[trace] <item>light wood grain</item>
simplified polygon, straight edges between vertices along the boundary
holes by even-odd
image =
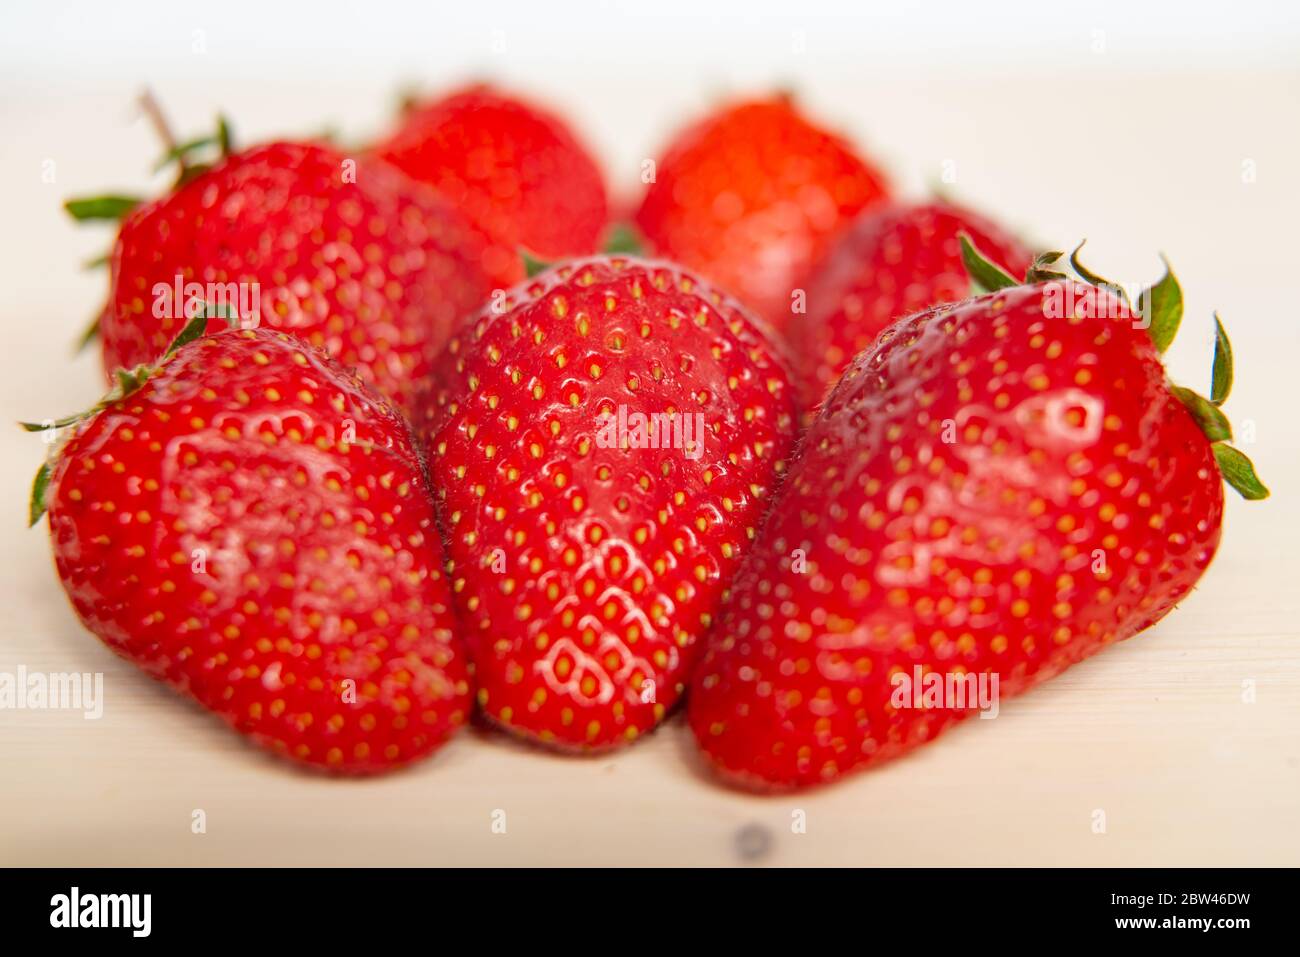
[[[959,172],[955,193],[1047,241],[1064,244],[1088,235],[1096,268],[1119,279],[1155,276],[1157,248],[1169,252],[1188,294],[1188,319],[1171,366],[1179,379],[1204,388],[1208,378],[1211,308],[1220,308],[1233,336],[1240,374],[1229,412],[1258,436],[1248,449],[1275,493],[1266,505],[1229,504],[1224,547],[1199,589],[1158,627],[1004,706],[998,720],[969,722],[913,756],[832,788],[793,797],[755,798],[720,789],[702,774],[680,719],[615,756],[587,760],[553,757],[481,732],[465,734],[427,764],[381,781],[333,781],[287,769],[251,749],[210,718],[112,656],[78,626],[54,577],[44,532],[24,530],[21,511],[42,445],[15,429],[0,430],[0,501],[10,503],[1,529],[0,670],[104,671],[107,708],[98,723],[64,712],[0,712],[0,864],[722,864],[744,862],[737,834],[757,824],[771,841],[762,863],[893,865],[1300,864],[1300,489],[1300,442],[1294,389],[1300,333],[1294,279],[1300,74],[1116,74],[1101,70],[1084,76],[841,73],[808,80],[802,94],[813,108],[863,137],[916,190],[952,158]],[[0,117],[0,203],[7,225],[0,233],[0,411],[6,419],[39,418],[84,406],[100,389],[93,359],[68,360],[67,347],[103,292],[103,278],[81,275],[75,265],[108,240],[64,223],[57,204],[67,194],[138,184],[154,149],[142,125],[125,123],[135,81],[36,83],[8,77]],[[374,126],[389,90],[379,82],[327,89],[228,80],[170,86],[164,96],[175,113],[206,119],[221,100],[250,137],[339,118],[353,134]],[[551,79],[547,89],[569,103],[620,183],[630,184],[672,115],[702,104],[705,94],[685,80],[658,86]],[[1068,105],[1087,122],[1030,111],[1054,81],[1069,90]],[[40,163],[58,160],[57,183],[40,182]],[[190,833],[193,810],[207,812],[207,834]],[[506,811],[507,834],[493,834],[490,816]],[[790,831],[794,811],[807,814],[806,834]],[[1256,162],[1257,181],[1241,182],[1246,159]],[[1255,682],[1256,703],[1243,703],[1243,681]],[[1097,809],[1106,812],[1106,834],[1091,830]]]

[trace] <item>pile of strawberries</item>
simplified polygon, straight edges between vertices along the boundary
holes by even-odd
[[[410,107],[391,136],[361,151],[304,140],[235,148],[224,121],[214,136],[169,146],[176,186],[152,202],[117,195],[67,203],[74,216],[118,221],[107,301],[96,327],[111,391],[87,414],[26,426],[58,436],[32,490],[32,523],[48,511],[55,566],[79,618],[107,644],[265,748],[302,764],[344,773],[380,773],[428,756],[475,716],[544,747],[583,752],[621,747],[652,731],[682,702],[702,752],[724,780],[762,790],[822,783],[905,752],[973,712],[975,702],[899,697],[900,676],[995,677],[1007,697],[1156,622],[1198,582],[1219,544],[1224,481],[1250,499],[1267,496],[1220,409],[1232,386],[1231,350],[1220,323],[1209,396],[1170,383],[1161,362],[1182,317],[1182,295],[1171,271],[1134,302],[1071,256],[1032,250],[993,223],[946,201],[909,202],[846,140],[811,123],[788,97],[732,104],[679,133],[658,161],[631,222],[613,222],[600,168],[558,117],[491,88],[475,87]]]

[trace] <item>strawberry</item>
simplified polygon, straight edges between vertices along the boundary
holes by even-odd
[[[258,744],[304,765],[347,773],[380,773],[431,753],[464,721],[471,706],[466,657],[453,632],[453,614],[427,479],[408,426],[392,407],[322,354],[280,331],[230,330],[195,339],[208,321],[205,313],[193,321],[160,363],[120,373],[118,385],[92,413],[55,424],[76,427],[38,477],[33,493],[33,524],[46,506],[57,573],[82,623],[113,650],[214,713]]]
[[[849,224],[859,211],[887,195],[884,176],[855,154],[849,142],[808,122],[788,96],[733,104],[696,123],[675,138],[655,168],[653,180],[634,219],[655,252],[699,271],[757,310],[780,331],[791,316],[793,290],[797,281],[824,252],[831,237]]]
[[[518,251],[520,247],[546,259],[594,253],[607,223],[607,198],[602,173],[590,153],[561,119],[533,104],[506,95],[486,85],[477,85],[428,102],[413,104],[404,114],[400,127],[374,149],[377,154],[420,181],[431,185],[465,213],[488,242],[481,264],[497,284],[507,286],[523,278]]]
[[[146,204],[127,198],[70,201],[69,211],[82,218],[124,215],[110,259],[110,302],[98,325],[106,373],[150,362],[178,334],[195,302],[220,298],[242,321],[290,331],[324,350],[406,408],[415,382],[424,376],[452,324],[487,300],[491,285],[478,266],[482,245],[467,222],[432,191],[375,160],[353,160],[324,145],[276,142],[225,155],[211,167],[183,167],[180,185],[167,195]]]
[[[490,720],[525,737],[571,749],[601,749],[632,739],[654,727],[682,693],[698,648],[791,449],[797,418],[787,373],[765,331],[730,300],[675,266],[599,256],[558,266],[518,288],[455,335],[434,374],[423,425],[456,594],[479,681],[479,702]]]
[[[1224,478],[1249,499],[1267,495],[1245,456],[1225,443],[1232,431],[1219,408],[1231,384],[1230,347],[1219,323],[1212,398],[1167,383],[1160,356],[1181,318],[1181,294],[1171,272],[1147,295],[1150,330],[1136,329],[1125,302],[1107,288],[1075,282],[1045,268],[1060,254],[1046,254],[1034,267],[1035,285],[1017,286],[994,265],[970,255],[972,272],[991,294],[923,311],[892,326],[850,366],[812,427],[754,548],[749,553],[692,684],[688,721],[710,762],[728,781],[752,788],[790,788],[825,782],[902,754],[972,713],[971,679],[1004,698],[1024,691],[1116,641],[1127,639],[1162,618],[1199,580],[1219,545]],[[928,695],[940,681],[952,696],[916,700],[918,676]]]
[[[966,232],[983,254],[1014,275],[1024,275],[1033,256],[1012,236],[984,218],[945,202],[916,203],[886,203],[869,208],[839,237],[800,287],[806,291],[806,310],[792,314],[787,330],[806,407],[819,403],[853,357],[872,344],[878,334],[895,320],[931,305],[967,297],[971,284],[962,261],[959,233]]]

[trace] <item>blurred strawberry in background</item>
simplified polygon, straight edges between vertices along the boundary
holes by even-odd
[[[798,285],[806,291],[806,311],[793,313],[786,329],[805,406],[818,404],[856,354],[872,345],[879,333],[897,319],[935,304],[958,300],[971,294],[971,283],[962,260],[959,236],[964,231],[985,256],[1017,277],[1024,277],[1033,256],[1016,238],[985,218],[943,201],[916,204],[894,203],[877,206],[864,213],[832,246],[829,252]]]
[[[653,252],[696,269],[761,313],[779,330],[790,320],[792,288],[824,251],[829,241],[863,209],[887,196],[885,176],[858,156],[848,141],[807,121],[788,95],[767,99],[742,102],[717,111],[678,134],[657,164],[654,178],[635,217]]]
[[[524,277],[520,248],[549,260],[595,252],[607,222],[607,196],[602,174],[591,154],[561,119],[541,108],[479,84],[440,98],[413,103],[404,113],[399,128],[375,148],[376,153],[411,176],[430,185],[460,209],[490,242],[482,262],[485,270],[497,284],[508,285]]]
[[[484,244],[468,220],[435,192],[370,156],[354,160],[326,145],[284,141],[233,151],[223,122],[219,137],[221,154],[210,163],[195,163],[196,145],[219,145],[203,140],[170,150],[181,171],[175,188],[151,202],[121,196],[71,200],[66,207],[76,219],[122,219],[110,258],[110,299],[98,323],[106,374],[153,361],[182,329],[199,299],[221,298],[235,319],[293,333],[358,373],[404,409],[456,321],[481,304],[493,287],[480,267]],[[184,290],[203,287],[193,298]]]

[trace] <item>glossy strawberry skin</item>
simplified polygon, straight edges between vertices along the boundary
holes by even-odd
[[[655,252],[698,271],[754,308],[778,330],[783,330],[791,315],[792,294],[797,282],[824,253],[830,240],[864,208],[882,199],[888,191],[884,176],[860,158],[843,138],[810,124],[787,98],[741,102],[716,112],[677,135],[656,166],[654,183],[649,186],[635,220]]]
[[[1016,238],[983,217],[945,202],[906,204],[893,202],[870,207],[838,238],[801,286],[806,291],[806,312],[793,314],[787,328],[806,407],[812,407],[822,400],[851,360],[871,344],[891,322],[933,305],[963,299],[971,293],[971,282],[962,261],[959,234],[967,233],[981,253],[1016,278],[1024,277],[1033,256]]]
[[[601,749],[627,741],[651,729],[682,694],[700,644],[791,449],[797,418],[786,369],[765,332],[730,301],[674,266],[600,257],[560,266],[515,289],[499,313],[489,309],[452,341],[435,375],[424,427],[458,602],[475,662],[481,704],[489,719],[521,735],[564,749]],[[621,404],[630,413],[701,413],[706,431],[702,449],[692,460],[683,448],[631,448],[600,438],[599,429]]]
[[[258,283],[260,325],[293,333],[330,354],[406,409],[414,386],[424,377],[453,324],[480,307],[492,287],[479,265],[483,244],[463,217],[428,189],[375,160],[354,161],[325,146],[279,142],[232,155],[167,196],[136,209],[124,220],[112,255],[110,305],[100,327],[105,373],[156,360],[184,325],[186,318],[174,305],[155,317],[156,289],[175,286],[177,275],[191,283]],[[251,305],[251,293],[227,296],[231,307]]]
[[[431,496],[409,428],[390,405],[321,354],[281,332],[238,330],[212,334],[179,349],[143,387],[82,423],[60,451],[48,491],[49,523],[57,572],[82,622],[113,650],[213,712],[256,743],[303,765],[360,775],[384,771],[431,753],[466,719],[472,705],[465,653],[452,631],[455,627]]]
[[[508,286],[522,279],[521,247],[547,261],[595,252],[609,216],[602,172],[586,148],[560,118],[537,106],[480,85],[411,107],[394,133],[374,149],[378,155],[420,181],[429,184],[467,215],[488,241],[482,265],[498,286]]]
[[[783,789],[830,781],[928,742],[971,710],[893,708],[891,675],[912,670],[998,674],[1001,699],[1019,693],[1116,641],[1128,638],[1157,621],[1194,586],[1214,554],[1220,535],[1222,483],[1208,442],[1169,388],[1148,335],[1125,318],[1044,318],[1048,285],[1021,287],[921,313],[896,324],[851,365],[805,440],[806,453],[794,465],[758,542],[738,576],[719,626],[696,671],[690,701],[689,723],[712,764],[728,780],[747,787]],[[797,548],[807,559],[802,574],[794,571]]]

